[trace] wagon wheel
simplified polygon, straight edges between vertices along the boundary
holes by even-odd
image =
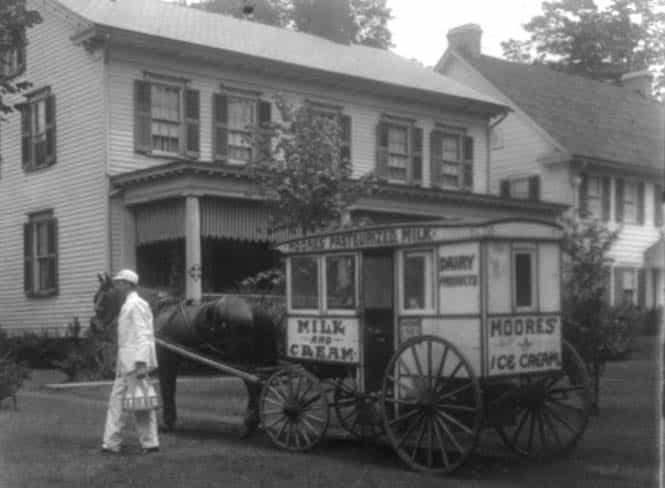
[[[524,378],[514,394],[514,423],[496,428],[505,444],[518,453],[531,458],[542,459],[567,453],[576,445],[586,428],[591,411],[591,402],[590,383],[586,367],[580,356],[568,342],[563,341],[562,353],[563,359],[562,370],[532,378],[528,377]]]
[[[338,379],[335,384],[334,395],[334,408],[340,424],[347,432],[360,439],[371,439],[380,436],[383,432],[382,416],[378,400],[378,395],[374,393],[361,393],[354,377],[350,376],[343,379]]]
[[[329,417],[328,402],[318,379],[310,373],[301,368],[293,367],[288,367],[279,370],[269,377],[263,386],[260,402],[260,415],[262,424],[268,435],[275,444],[286,449],[297,451],[303,451],[311,448],[321,440],[327,428]]]
[[[475,446],[481,425],[482,415],[482,403],[480,386],[471,366],[459,350],[448,341],[434,336],[420,336],[404,342],[396,351],[388,365],[384,380],[383,393],[384,427],[392,445],[402,460],[414,469],[434,473],[450,473],[464,462]]]

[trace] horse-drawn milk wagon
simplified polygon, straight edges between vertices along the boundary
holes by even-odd
[[[332,406],[341,425],[356,436],[386,436],[402,460],[417,470],[448,473],[461,465],[474,448],[481,428],[494,427],[507,446],[524,455],[543,459],[572,449],[584,431],[589,417],[589,387],[585,366],[573,348],[562,339],[560,278],[561,274],[560,227],[536,220],[505,220],[452,221],[354,228],[313,235],[283,243],[278,247],[287,257],[287,357],[305,368],[279,371],[266,382],[261,398],[261,418],[265,430],[275,443],[294,450],[312,446],[324,435],[330,415],[321,380],[333,380]]]
[[[277,246],[286,256],[287,295],[286,336],[286,362],[277,362],[274,328],[240,298],[229,296],[206,304],[169,306],[155,314],[165,424],[169,427],[175,422],[175,379],[177,358],[184,356],[243,379],[248,386],[250,410],[258,410],[263,429],[276,445],[292,450],[307,450],[323,439],[333,410],[340,426],[357,437],[385,437],[408,466],[422,471],[448,473],[460,466],[474,449],[481,429],[494,427],[507,446],[528,457],[545,458],[570,450],[582,435],[589,417],[589,386],[585,365],[570,345],[562,340],[560,227],[542,221],[505,219],[402,224],[342,229],[291,240]],[[116,317],[121,302],[111,294],[112,284],[107,276],[95,299],[98,317]],[[243,336],[251,347],[236,356],[264,363],[262,368],[231,367],[231,351]],[[218,350],[216,359],[201,353]]]

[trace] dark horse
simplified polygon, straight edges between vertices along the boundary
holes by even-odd
[[[217,300],[200,304],[190,304],[173,299],[165,300],[152,290],[139,287],[138,292],[150,305],[153,312],[156,337],[226,363],[242,364],[248,368],[274,366],[277,362],[277,338],[276,327],[268,314],[239,297],[231,295],[224,296]],[[158,368],[163,408],[163,422],[166,430],[172,430],[176,421],[176,407],[175,402],[176,378],[181,357],[175,353],[157,345]],[[109,275],[99,275],[100,287],[94,297],[95,317],[105,328],[113,325],[117,319],[123,300]],[[258,427],[258,398],[260,394],[260,385],[245,381],[248,394],[248,406],[245,420],[246,436]]]

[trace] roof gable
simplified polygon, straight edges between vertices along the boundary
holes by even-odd
[[[462,56],[464,60],[510,99],[526,114],[571,154],[595,160],[613,162],[644,169],[662,171],[665,163],[665,110],[662,105],[624,88],[558,72],[541,65],[516,63],[482,55],[478,57]]]
[[[501,110],[504,105],[484,94],[477,92],[433,71],[401,57],[390,51],[358,45],[344,45],[316,36],[204,11],[155,0],[54,0],[97,25],[228,51],[317,70],[400,86],[411,89],[422,90],[439,95],[456,97],[495,106],[494,111]]]

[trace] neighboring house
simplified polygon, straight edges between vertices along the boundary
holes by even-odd
[[[616,304],[627,301],[648,307],[665,304],[665,243],[663,239],[663,187],[665,171],[665,135],[664,106],[649,96],[650,80],[647,71],[625,75],[623,86],[610,85],[555,71],[543,66],[510,62],[481,54],[481,28],[474,24],[468,24],[448,31],[449,46],[436,67],[437,71],[510,106],[512,113],[495,121],[492,135],[490,193],[524,199],[539,193],[544,200],[566,203],[585,211],[590,218],[600,219],[613,229],[620,229],[619,237],[609,256],[613,258],[610,302]]]
[[[91,314],[98,272],[136,266],[144,286],[184,285],[188,298],[199,299],[203,293],[227,291],[237,280],[276,264],[266,205],[255,190],[244,166],[256,151],[244,138],[248,125],[279,119],[272,96],[280,94],[296,104],[310,104],[325,114],[337,117],[343,128],[342,151],[351,158],[356,177],[374,169],[384,180],[374,197],[362,199],[353,207],[351,218],[381,222],[398,220],[514,216],[554,219],[565,205],[505,199],[489,194],[489,120],[507,110],[502,103],[387,51],[339,44],[321,38],[153,0],[30,0],[29,5],[41,12],[44,22],[27,31],[28,46],[14,57],[15,76],[29,78],[34,88],[26,94],[21,113],[11,114],[1,127],[0,226],[0,322],[11,329],[61,328],[76,315],[85,323]]]

